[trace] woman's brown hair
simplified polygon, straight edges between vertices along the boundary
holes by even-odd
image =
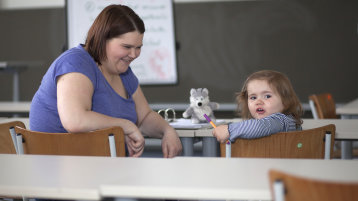
[[[85,48],[98,64],[100,65],[102,61],[106,60],[106,41],[112,38],[114,38],[126,33],[130,32],[137,31],[142,34],[145,32],[145,28],[144,23],[140,17],[130,8],[128,6],[120,5],[109,5],[102,10],[93,23],[88,32],[85,44]]]
[[[301,116],[303,112],[301,104],[294,90],[290,81],[287,76],[279,72],[270,70],[264,70],[253,73],[249,76],[244,83],[243,87],[241,92],[237,93],[236,99],[238,106],[238,112],[240,116],[244,119],[248,119],[253,118],[249,110],[248,105],[248,96],[247,85],[253,80],[266,80],[270,87],[278,93],[281,98],[284,107],[283,114],[287,115],[291,115],[295,118],[297,127],[302,124]]]

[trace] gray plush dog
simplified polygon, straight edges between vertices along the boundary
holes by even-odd
[[[213,122],[215,122],[215,117],[213,111],[214,110],[219,108],[219,104],[215,102],[210,102],[209,97],[209,93],[207,88],[200,88],[196,89],[192,88],[190,91],[190,105],[183,114],[183,118],[187,118],[191,117],[192,123],[205,123],[207,122],[205,116],[204,118],[204,114],[205,114],[210,117]]]

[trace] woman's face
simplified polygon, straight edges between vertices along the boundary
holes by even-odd
[[[280,96],[274,89],[272,89],[266,80],[253,80],[248,83],[247,87],[248,97],[248,107],[251,114],[253,118],[258,119],[260,119],[275,113],[279,113],[283,112],[284,107]]]
[[[118,37],[107,40],[106,44],[106,48],[107,60],[103,62],[101,62],[103,67],[105,67],[108,72],[112,74],[118,74],[126,72],[130,63],[140,55],[142,45],[143,37],[144,35],[136,31],[123,34]]]

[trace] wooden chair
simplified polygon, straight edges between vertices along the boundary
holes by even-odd
[[[336,114],[336,108],[335,103],[333,97],[330,93],[323,93],[321,94],[314,94],[309,96],[309,103],[312,113],[314,119],[334,119],[339,117]],[[340,141],[336,141],[334,147],[333,154],[332,154],[334,158],[341,158],[341,143]],[[356,148],[354,149],[353,150],[353,156],[358,156],[358,149]]]
[[[314,119],[322,119],[337,118],[336,112],[336,108],[334,100],[331,94],[329,93],[323,93],[321,94],[314,94],[309,96],[309,103],[312,113]]]
[[[17,126],[24,128],[25,128],[25,126],[23,122],[19,121],[10,121],[12,122],[0,123],[0,154],[17,154],[17,146],[15,129],[13,129]],[[0,201],[1,199],[12,200],[22,200],[22,197],[12,197],[0,195]]]
[[[307,158],[326,159],[330,159],[333,149],[333,145],[335,137],[335,125],[330,124],[328,125],[316,128],[299,131],[283,132],[260,138],[252,139],[238,139],[234,142],[231,143],[231,157],[242,157],[265,158]],[[226,157],[226,143],[220,143],[220,151],[221,157]]]
[[[276,170],[269,170],[269,176],[271,193],[275,201],[300,201],[304,200],[317,201],[356,201],[358,198],[358,183],[338,182],[319,180],[308,178],[295,176],[291,174],[286,173]]]
[[[23,122],[19,121],[10,121],[12,122],[2,123],[0,125],[0,153],[3,154],[15,154],[17,153],[16,140],[16,136],[14,128],[17,126],[19,126],[23,128],[25,128],[25,126]]]
[[[19,127],[15,127],[15,131],[17,134],[17,138],[19,153],[28,154],[55,155],[66,155],[89,156],[110,156],[114,157],[116,156],[125,157],[125,143],[123,129],[120,127],[112,127],[104,129],[81,133],[49,133],[32,131]]]

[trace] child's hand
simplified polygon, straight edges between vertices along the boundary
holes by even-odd
[[[216,128],[214,128],[213,133],[212,131],[213,136],[217,138],[217,142],[218,141],[221,143],[225,143],[229,138],[228,125],[221,125]]]

